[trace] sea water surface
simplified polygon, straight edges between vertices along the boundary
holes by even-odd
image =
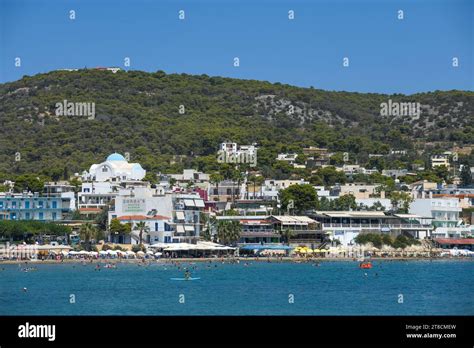
[[[374,261],[372,270],[359,270],[357,262],[343,261],[324,261],[318,266],[306,263],[273,263],[249,261],[251,265],[237,264],[205,263],[183,264],[188,267],[196,267],[191,276],[201,278],[193,281],[174,281],[169,278],[183,277],[183,271],[169,264],[153,263],[149,266],[121,263],[114,269],[95,270],[95,264],[33,264],[39,270],[32,272],[22,272],[18,265],[0,265],[0,315],[474,315],[474,261],[433,260],[429,261]]]

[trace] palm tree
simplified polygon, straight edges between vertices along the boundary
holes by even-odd
[[[147,232],[148,233],[150,229],[146,224],[144,221],[141,221],[136,224],[134,229],[139,231],[139,245],[143,244],[142,243],[143,236],[143,232]]]
[[[224,221],[220,220],[217,225],[217,235],[220,243],[225,244],[233,244],[239,240],[241,232],[241,227],[240,222],[236,221]]]
[[[241,225],[239,221],[231,221],[229,225],[228,234],[228,240],[230,244],[234,244],[239,241],[241,234],[242,229]]]
[[[288,228],[287,228],[283,230],[278,231],[281,237],[286,243],[289,247],[290,239],[295,234],[294,231],[293,231]]]
[[[218,198],[219,196],[219,184],[222,180],[223,182],[223,176],[219,173],[215,172],[217,173],[214,173],[210,174],[210,183],[216,185],[217,193]]]
[[[256,176],[256,181],[260,188],[260,197],[261,199],[263,195],[262,188],[263,190],[263,185],[265,181],[265,178],[262,176],[258,176],[257,178]]]
[[[218,221],[217,226],[217,237],[220,243],[226,244],[225,243],[227,238],[228,232],[228,226],[227,221],[226,221],[220,220],[222,221]]]
[[[91,250],[90,240],[96,236],[97,234],[97,229],[89,222],[86,223],[81,225],[79,232],[81,237],[84,241],[87,250]]]
[[[248,179],[248,181],[253,183],[253,195],[252,199],[255,199],[255,195],[256,187],[257,177],[255,175],[251,175]]]
[[[235,190],[234,185],[237,180],[237,186],[239,190],[239,196],[240,194],[240,185],[244,178],[243,174],[239,170],[235,170],[232,174],[231,181],[232,179],[232,201],[234,204],[235,200]]]

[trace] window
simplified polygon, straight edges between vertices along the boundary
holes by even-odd
[[[31,202],[27,201],[25,203],[25,209],[30,209],[30,203]]]
[[[3,201],[0,201],[0,209],[4,208],[3,207]]]
[[[39,220],[43,220],[44,218],[44,213],[42,212],[41,211],[38,215]]]
[[[158,224],[159,223],[155,222],[155,231],[158,231]]]
[[[52,207],[53,209],[57,209],[57,201],[53,201],[52,203]]]
[[[103,168],[102,166],[102,172],[108,172],[108,168],[104,166]]]
[[[30,213],[28,212],[26,213],[25,214],[25,219],[28,220],[30,219]]]
[[[16,209],[16,202],[14,202],[16,201],[12,202],[12,209]]]
[[[56,220],[57,219],[57,215],[54,211],[52,214],[52,220]]]

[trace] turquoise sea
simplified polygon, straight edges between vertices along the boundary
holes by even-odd
[[[183,277],[183,271],[169,264],[156,263],[146,266],[122,263],[115,269],[102,269],[97,271],[94,264],[33,264],[39,270],[32,272],[22,272],[17,265],[0,265],[0,315],[474,315],[474,260],[436,261],[375,261],[372,270],[359,270],[357,262],[343,261],[326,261],[317,266],[310,264],[253,262],[246,266],[243,261],[239,264],[204,263],[184,264],[188,267],[196,267],[191,276],[201,278],[193,281],[174,281],[169,278]]]

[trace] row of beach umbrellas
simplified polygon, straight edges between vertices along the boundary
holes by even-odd
[[[294,249],[294,252],[297,253],[303,254],[320,253],[326,253],[331,251],[327,249],[312,249],[308,247],[304,246],[305,247],[298,247]]]
[[[79,251],[61,251],[62,256],[91,256],[95,257],[100,255],[101,256],[114,256],[137,257],[145,257],[146,255],[151,256],[160,256],[163,254],[159,252],[146,251],[146,253],[142,251],[134,252],[129,250],[125,251],[119,250],[108,250],[104,251],[104,250],[98,252],[92,251],[89,252],[84,250]]]

